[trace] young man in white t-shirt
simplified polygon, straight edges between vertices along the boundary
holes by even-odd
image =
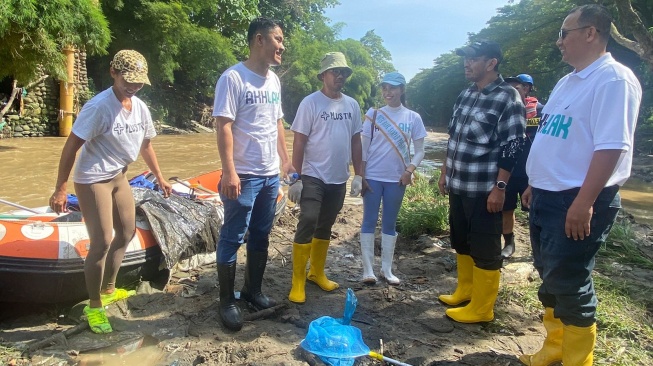
[[[279,184],[279,158],[283,175],[294,172],[286,149],[281,106],[280,81],[270,67],[280,65],[283,51],[283,32],[280,23],[266,18],[257,18],[249,25],[248,36],[250,55],[246,61],[235,65],[224,72],[217,82],[215,96],[213,115],[216,119],[218,140],[218,148],[222,165],[222,176],[219,189],[224,205],[225,217],[216,252],[220,292],[220,303],[219,314],[225,326],[232,330],[240,330],[244,322],[234,294],[237,252],[244,239],[245,233],[249,230],[247,245],[247,261],[244,284],[240,296],[259,310],[275,306],[276,302],[261,292],[262,280],[268,257],[269,236],[273,223]]]
[[[291,128],[294,132],[293,155],[293,165],[301,175],[300,179],[290,187],[288,195],[290,200],[300,205],[300,215],[293,245],[293,265],[292,288],[289,295],[289,300],[296,303],[305,303],[305,282],[307,278],[325,291],[332,291],[340,286],[326,277],[324,270],[331,233],[331,229],[344,202],[347,181],[349,177],[349,161],[353,162],[355,174],[351,194],[356,196],[362,190],[361,119],[361,113],[359,105],[354,99],[341,92],[346,80],[353,71],[347,64],[344,54],[337,52],[326,53],[322,61],[318,77],[323,83],[322,89],[308,96],[301,102]],[[306,266],[310,256],[310,269],[307,277]]]
[[[524,205],[530,208],[530,233],[534,264],[542,279],[538,296],[545,308],[543,322],[548,333],[542,348],[534,354],[521,355],[520,360],[527,365],[545,365],[561,361],[564,365],[589,366],[593,364],[593,352],[596,339],[596,313],[597,299],[591,277],[595,262],[595,256],[607,236],[620,208],[619,187],[629,178],[633,149],[634,132],[643,90],[630,69],[614,60],[606,50],[611,28],[611,16],[604,6],[592,4],[573,9],[564,20],[557,43],[564,61],[574,67],[574,71],[561,79],[554,88],[543,112],[541,123],[528,158],[526,168],[530,185],[522,199]]]

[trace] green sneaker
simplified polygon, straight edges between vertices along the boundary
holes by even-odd
[[[132,290],[128,290],[117,288],[111,293],[105,294],[101,294],[101,299],[103,306],[106,306],[116,302],[127,298],[136,294],[136,291]]]
[[[87,305],[84,309],[84,314],[86,315],[88,323],[90,328],[94,333],[101,334],[105,334],[110,333],[113,331],[111,326],[106,315],[105,309],[103,307],[99,308],[91,308]]]

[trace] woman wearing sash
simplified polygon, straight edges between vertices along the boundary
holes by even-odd
[[[367,284],[374,284],[377,280],[373,270],[375,231],[381,203],[383,203],[381,237],[382,257],[381,276],[391,285],[399,285],[400,281],[392,272],[392,267],[395,245],[397,237],[396,222],[406,188],[412,181],[412,175],[424,156],[424,139],[427,135],[421,118],[418,113],[404,107],[406,82],[404,76],[397,72],[392,72],[385,75],[381,83],[382,96],[387,104],[381,108],[369,110],[366,114],[362,134],[362,148],[364,176],[370,188],[363,193],[364,210],[360,237],[363,269],[362,281]],[[411,140],[414,146],[414,154],[411,159]]]

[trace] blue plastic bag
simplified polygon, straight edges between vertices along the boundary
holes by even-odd
[[[357,299],[352,289],[348,289],[343,317],[337,319],[327,316],[321,317],[311,322],[305,339],[300,344],[301,347],[317,356],[328,365],[335,366],[350,366],[354,364],[356,357],[364,356],[369,354],[370,350],[364,343],[360,329],[350,325],[354,313],[357,306]]]

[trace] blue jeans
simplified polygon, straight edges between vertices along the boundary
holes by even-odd
[[[590,222],[590,235],[583,240],[575,240],[565,235],[565,223],[568,210],[579,192],[578,188],[556,193],[534,188],[530,210],[530,235],[535,267],[543,281],[538,292],[538,297],[544,306],[554,308],[554,315],[565,324],[583,327],[591,326],[595,321],[597,299],[591,275],[595,264],[595,257],[600,247],[605,241],[621,206],[618,185],[602,189],[593,206],[593,215]]]
[[[231,200],[220,194],[224,207],[224,223],[221,229],[216,254],[217,264],[230,264],[236,261],[238,249],[244,241],[244,237],[249,228],[249,236],[247,242],[247,251],[267,252],[269,244],[269,235],[273,225],[279,185],[279,175],[270,177],[247,175],[239,175],[241,183],[241,192],[237,199]]]
[[[396,236],[396,223],[398,215],[405,192],[406,186],[400,185],[399,182],[382,182],[374,180],[366,180],[371,190],[368,190],[363,198],[364,209],[361,233],[374,233],[377,225],[379,210],[382,201],[383,202],[382,223],[382,233],[387,235]]]

